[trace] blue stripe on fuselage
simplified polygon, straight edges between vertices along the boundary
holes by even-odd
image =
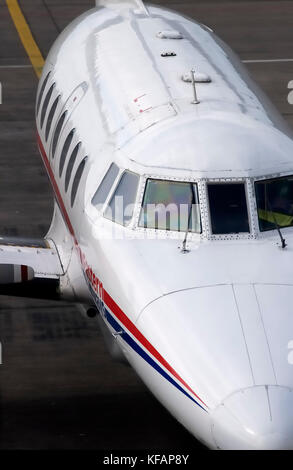
[[[175,387],[202,409],[205,411],[207,411],[194,399],[171,377],[165,372],[163,368],[158,365],[132,338],[122,327],[114,318],[110,312],[105,308],[104,316],[108,322],[112,327],[132,349],[136,352],[150,365]]]

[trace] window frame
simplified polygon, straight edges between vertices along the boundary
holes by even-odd
[[[141,179],[141,175],[134,171],[130,170],[126,168],[122,168],[114,162],[111,162],[116,164],[119,168],[119,172],[114,182],[106,200],[103,206],[102,213],[103,218],[122,227],[127,228],[133,228],[133,224],[136,217],[138,196],[140,187]],[[131,173],[137,175],[138,179],[138,183],[135,201],[134,202],[134,208],[132,216],[130,222],[126,225],[120,223],[105,216],[105,213],[121,181],[123,176],[126,173]],[[111,167],[109,165],[108,169]],[[107,171],[105,174],[106,175]]]
[[[197,188],[199,203],[199,210],[201,221],[201,233],[192,232],[188,232],[188,239],[193,240],[198,240],[205,237],[206,231],[206,223],[205,214],[201,203],[202,199],[202,195],[204,190],[203,179],[195,177],[192,178],[188,177],[175,177],[171,175],[161,175],[150,173],[146,174],[140,175],[140,181],[138,189],[138,195],[132,223],[132,228],[136,230],[137,232],[146,233],[152,238],[183,239],[185,235],[185,232],[181,231],[166,230],[150,228],[146,228],[139,226],[140,215],[143,203],[147,182],[150,179],[196,184]]]
[[[256,213],[256,204],[254,191],[252,177],[231,177],[229,178],[209,178],[205,179],[205,208],[206,212],[207,232],[207,238],[211,240],[245,240],[254,239],[258,238],[258,233],[256,221],[255,217]],[[231,184],[240,183],[244,184],[245,188],[245,192],[248,216],[249,232],[242,232],[237,234],[233,233],[229,234],[213,234],[212,230],[211,219],[211,215],[209,206],[208,185],[209,183],[224,184],[229,183]]]
[[[258,238],[262,238],[275,237],[277,229],[273,228],[268,230],[261,231],[260,228],[259,223],[258,210],[256,194],[255,188],[255,184],[259,182],[280,179],[284,178],[293,177],[293,170],[279,173],[270,174],[263,176],[258,176],[251,179],[255,204],[254,219],[255,217],[255,225],[257,229]],[[280,227],[282,234],[287,232],[291,230],[293,231],[293,226],[287,226],[285,227]]]
[[[177,179],[175,180],[169,178],[153,177],[148,177],[145,182],[143,195],[141,205],[139,209],[139,215],[138,219],[137,228],[140,228],[160,232],[169,232],[185,234],[187,230],[176,230],[158,229],[151,227],[143,227],[140,223],[141,214],[143,209],[143,204],[147,189],[148,181],[158,181],[178,183],[189,184],[196,187],[197,197],[199,205],[200,223],[200,232],[197,232],[188,230],[188,234],[202,235],[203,231],[202,215],[200,209],[201,205],[200,200],[198,183],[192,180],[190,181],[185,181]]]
[[[166,231],[158,229],[151,229],[140,227],[139,222],[140,214],[147,180],[152,179],[194,183],[197,183],[202,229],[202,234],[188,232],[188,239],[196,241],[200,239],[205,240],[234,241],[241,240],[245,241],[267,238],[276,236],[275,231],[260,232],[258,224],[258,219],[254,183],[263,180],[289,176],[292,176],[292,170],[286,172],[257,176],[222,177],[214,178],[207,178],[196,175],[192,177],[181,177],[157,173],[137,173],[140,177],[136,203],[132,221],[127,228],[143,233],[148,232],[150,238],[163,238],[180,239],[184,238],[184,232]],[[248,221],[250,232],[244,232],[237,234],[213,234],[211,230],[211,215],[209,209],[209,202],[207,188],[207,183],[238,183],[244,184],[248,216]],[[104,211],[115,190],[124,170],[120,166],[120,171],[104,204],[103,209],[99,214],[103,216]],[[282,232],[293,230],[293,227],[282,228]],[[105,175],[110,165],[108,165],[103,177]]]
[[[174,231],[166,231],[158,229],[152,229],[144,228],[139,226],[139,219],[147,180],[150,179],[164,180],[178,182],[187,182],[197,184],[200,209],[202,234],[198,234],[193,232],[188,232],[188,239],[196,241],[201,240],[220,240],[224,241],[229,240],[249,240],[259,238],[259,234],[257,227],[254,190],[253,189],[253,178],[249,177],[232,177],[208,178],[195,175],[195,176],[179,177],[171,175],[163,175],[156,173],[148,173],[141,175],[141,183],[139,189],[139,195],[136,207],[136,213],[133,222],[133,228],[137,231],[147,233],[152,238],[158,238],[183,239],[185,235],[184,232]],[[211,231],[211,219],[210,215],[207,188],[207,184],[212,182],[219,183],[236,183],[234,182],[244,183],[245,186],[248,217],[250,232],[246,232],[235,234],[214,235]]]
[[[90,200],[91,204],[100,214],[104,216],[104,212],[113,193],[116,188],[122,174],[124,170],[115,162],[113,161],[106,167],[106,171],[104,172],[102,177],[94,193],[91,197]],[[96,193],[102,184],[111,167],[114,163],[118,167],[118,172],[108,193],[103,204],[102,203],[102,208],[99,210],[96,205],[92,202],[94,197],[95,197]]]
[[[233,179],[229,180],[206,180],[206,197],[208,209],[208,216],[209,230],[212,238],[236,238],[241,238],[246,235],[246,237],[252,233],[252,228],[250,206],[250,199],[248,193],[247,183],[247,179]],[[217,234],[213,233],[212,226],[212,217],[210,207],[210,203],[208,189],[208,185],[230,185],[241,184],[244,186],[246,206],[247,210],[249,231],[236,233],[221,233]]]

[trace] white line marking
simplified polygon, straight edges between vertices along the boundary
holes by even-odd
[[[287,62],[293,62],[293,58],[291,59],[258,59],[246,60],[242,60],[243,63],[270,63]]]

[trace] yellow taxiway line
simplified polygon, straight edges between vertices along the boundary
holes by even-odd
[[[34,39],[30,29],[20,8],[19,4],[17,0],[6,0],[6,3],[13,21],[17,30],[18,34],[27,53],[38,78],[40,78],[44,64],[44,59]]]

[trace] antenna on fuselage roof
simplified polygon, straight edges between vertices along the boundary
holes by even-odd
[[[124,9],[133,10],[137,10],[142,13],[148,16],[149,16],[149,13],[147,9],[142,0],[96,0],[96,6],[102,6],[111,9],[118,10],[126,10]]]

